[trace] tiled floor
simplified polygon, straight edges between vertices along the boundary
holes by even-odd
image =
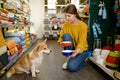
[[[44,55],[43,61],[40,68],[38,69],[40,69],[40,73],[38,73],[36,78],[32,78],[31,75],[23,74],[16,74],[10,77],[11,78],[6,78],[6,75],[2,75],[4,76],[0,78],[0,80],[107,80],[109,79],[105,79],[105,78],[101,72],[98,71],[101,71],[96,69],[98,68],[93,67],[89,62],[80,70],[77,72],[70,72],[66,70],[62,70],[62,65],[66,60],[67,59],[63,56],[62,56],[61,52],[62,48],[61,47],[57,45],[57,41],[55,40],[48,40],[47,43],[49,47],[50,48],[54,51],[49,55]]]

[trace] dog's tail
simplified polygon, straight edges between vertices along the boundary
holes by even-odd
[[[15,70],[12,66],[12,68],[10,68],[9,72],[8,70],[6,77],[7,75],[7,78],[11,77],[15,72]]]

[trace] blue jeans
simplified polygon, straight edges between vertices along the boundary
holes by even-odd
[[[85,59],[89,56],[87,51],[84,52],[77,55],[73,58],[70,58],[68,62],[67,69],[72,72],[75,72],[82,68],[85,64]],[[66,33],[68,34],[64,34],[62,38],[64,42],[65,41],[69,41],[73,42],[73,40],[70,34]],[[64,47],[64,50],[68,49],[69,50],[74,50],[74,45],[72,45],[68,47]]]

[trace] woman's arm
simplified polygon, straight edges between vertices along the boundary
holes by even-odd
[[[74,57],[78,54],[81,53],[86,50],[86,46],[88,46],[87,41],[87,35],[88,29],[87,25],[84,25],[83,29],[82,27],[81,29],[81,33],[80,33],[78,42],[75,50],[73,50],[73,55],[70,57]]]

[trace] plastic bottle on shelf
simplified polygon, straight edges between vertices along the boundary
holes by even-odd
[[[94,39],[93,49],[97,49],[95,48],[101,49],[101,39]]]
[[[115,35],[114,38],[114,45],[118,44],[119,42],[120,44],[120,35]]]

